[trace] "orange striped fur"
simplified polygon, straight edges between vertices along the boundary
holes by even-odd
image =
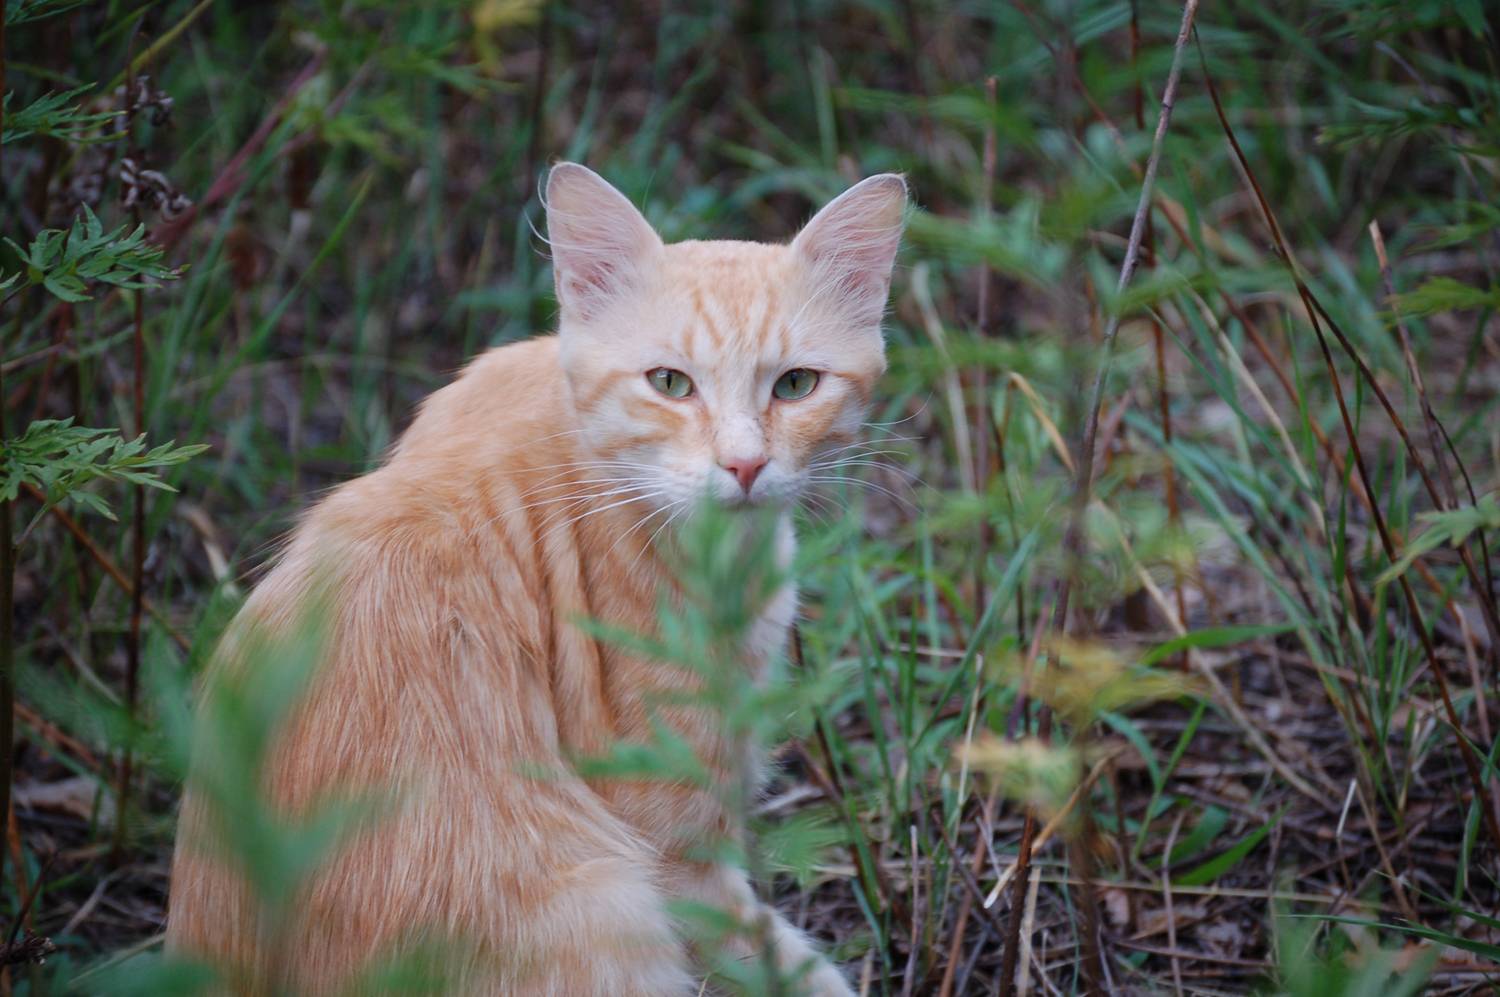
[[[247,635],[287,631],[329,578],[328,644],[310,692],[277,742],[267,788],[290,814],[331,793],[395,787],[399,801],[302,884],[292,923],[262,924],[248,886],[215,846],[213,813],[189,779],[174,862],[168,948],[243,968],[244,989],[335,993],[374,959],[388,958],[427,933],[462,943],[459,992],[531,995],[693,995],[700,973],[665,906],[673,898],[695,899],[752,920],[764,913],[740,870],[693,859],[694,844],[737,830],[710,795],[667,784],[581,778],[566,761],[649,735],[645,700],[686,681],[681,670],[640,659],[587,635],[574,624],[582,615],[643,633],[653,629],[666,570],[656,545],[697,496],[788,508],[805,486],[810,461],[854,439],[884,360],[879,327],[906,197],[901,179],[869,178],[826,207],[790,245],[726,242],[663,244],[626,199],[586,168],[562,163],[548,177],[548,217],[560,306],[559,333],[489,351],[429,400],[381,468],[338,489],[311,511],[239,615],[206,678],[207,697],[242,680]],[[775,955],[815,995],[849,994],[842,976],[772,912]],[[668,716],[715,771],[738,772],[755,761],[743,746],[727,743],[700,712]],[[768,605],[745,650],[752,669],[782,647],[796,604],[789,589]],[[816,387],[795,401],[772,396],[777,378],[794,367],[818,372]],[[646,376],[657,367],[683,372],[694,388],[686,398],[667,397]],[[790,558],[794,541],[784,514],[780,553]]]

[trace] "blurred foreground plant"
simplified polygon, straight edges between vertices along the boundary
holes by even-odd
[[[676,584],[661,596],[656,635],[633,634],[586,620],[584,628],[632,653],[682,669],[685,687],[662,692],[654,699],[653,741],[616,744],[602,757],[580,760],[579,768],[587,777],[641,779],[687,783],[709,794],[743,833],[694,843],[695,852],[706,861],[728,863],[747,872],[752,885],[764,890],[775,872],[807,872],[824,850],[840,843],[841,836],[832,823],[818,816],[773,826],[755,814],[763,748],[810,731],[815,706],[828,702],[837,688],[837,674],[791,674],[784,648],[775,648],[763,672],[747,667],[747,648],[770,605],[790,586],[802,563],[827,555],[820,545],[805,551],[793,562],[787,523],[772,512],[702,503],[663,543]],[[671,905],[717,985],[745,995],[797,993],[797,974],[778,970],[762,918],[746,922],[731,912],[679,900]],[[687,709],[711,719],[717,737],[730,746],[727,770],[713,769],[665,716]],[[749,942],[765,956],[756,963],[736,958],[725,951],[735,942]]]
[[[351,836],[379,821],[397,802],[378,790],[330,794],[292,815],[271,796],[269,775],[279,735],[306,697],[325,651],[328,592],[304,607],[299,620],[283,634],[269,634],[250,627],[229,636],[235,665],[222,671],[192,706],[189,673],[164,641],[155,642],[146,675],[156,718],[155,737],[134,745],[168,777],[187,779],[208,815],[209,835],[181,841],[177,847],[204,851],[243,878],[249,886],[267,951],[282,951],[296,944],[297,907],[314,875]],[[295,994],[284,981],[259,979],[250,967],[207,963],[175,954],[150,953],[105,961],[58,985],[66,992],[184,996],[233,987],[239,992]],[[350,994],[446,993],[445,967],[450,964],[451,947],[437,941],[421,942],[421,925],[409,927],[418,943],[367,967],[351,987]]]
[[[1318,946],[1319,919],[1292,915],[1281,909],[1275,918],[1279,984],[1273,992],[1291,997],[1405,997],[1422,992],[1440,954],[1435,946],[1410,946],[1394,949],[1381,948],[1371,935],[1364,933],[1355,936],[1353,944],[1340,933],[1332,933],[1326,945]],[[1355,924],[1374,924],[1354,920]]]

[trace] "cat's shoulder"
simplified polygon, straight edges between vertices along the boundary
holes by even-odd
[[[467,546],[474,534],[476,513],[504,499],[510,469],[520,455],[533,456],[539,440],[566,440],[559,428],[571,418],[557,362],[557,339],[547,335],[493,348],[474,359],[454,381],[426,398],[412,424],[380,467],[335,489],[310,514],[303,527],[361,551],[451,552]]]
[[[555,336],[540,336],[488,349],[471,361],[453,381],[424,399],[412,424],[397,445],[393,456],[444,451],[458,445],[512,435],[512,426],[542,417],[556,417],[563,380],[558,358],[558,343]]]

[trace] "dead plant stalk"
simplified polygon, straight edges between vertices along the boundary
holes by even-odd
[[[1160,111],[1117,285],[1117,295],[1127,289],[1138,267],[1155,181],[1175,103],[1186,48],[1198,7],[1198,0],[1186,0],[1167,79],[1162,94]],[[1083,518],[1089,503],[1103,393],[1110,368],[1121,316],[1117,309],[1106,324],[1098,369],[1088,402],[1074,496],[1074,510],[1066,545],[1069,550],[1078,551],[1082,535]],[[1024,888],[1028,880],[1034,819],[1028,814],[1015,874],[1017,889],[1010,933],[1005,942],[1000,985],[1002,995],[1011,993],[1020,948],[1020,919],[1014,915],[1024,906]],[[1066,578],[1062,581],[1053,619],[1067,630],[1070,580]],[[1091,992],[1103,992],[1096,960],[1090,959],[1085,966]],[[1089,937],[1097,938],[1097,925],[1090,923],[1082,927]],[[1085,877],[1084,893],[1091,893],[1093,886]],[[1097,909],[1090,902],[1084,909]]]

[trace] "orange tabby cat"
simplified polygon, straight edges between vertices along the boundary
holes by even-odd
[[[263,925],[241,875],[213,857],[214,814],[189,780],[173,873],[169,949],[244,967],[254,984],[328,993],[427,930],[465,943],[460,993],[689,996],[701,972],[665,905],[677,897],[731,911],[748,923],[768,915],[776,959],[812,995],[849,994],[847,983],[788,923],[761,907],[741,870],[697,859],[692,845],[735,830],[712,795],[665,783],[535,776],[622,741],[650,739],[647,698],[682,683],[681,670],[635,657],[578,629],[581,616],[649,633],[667,570],[656,545],[657,530],[704,494],[730,505],[765,504],[785,510],[808,481],[810,461],[853,439],[884,363],[880,327],[907,194],[897,175],[869,177],[826,206],[788,246],[728,241],[664,244],[627,199],[586,167],[564,162],[549,173],[546,208],[560,310],[559,333],[491,350],[430,399],[382,468],[337,490],[311,512],[238,618],[208,678],[207,696],[234,671],[247,634],[286,632],[330,578],[327,650],[309,694],[278,741],[268,789],[290,814],[337,790],[397,786],[400,804],[336,852],[297,896],[295,924]],[[750,634],[746,658],[754,668],[784,646],[796,593],[780,591]],[[717,772],[755,764],[693,712],[671,719]],[[794,548],[789,516],[781,515],[780,556]],[[738,957],[758,958],[746,941]]]

